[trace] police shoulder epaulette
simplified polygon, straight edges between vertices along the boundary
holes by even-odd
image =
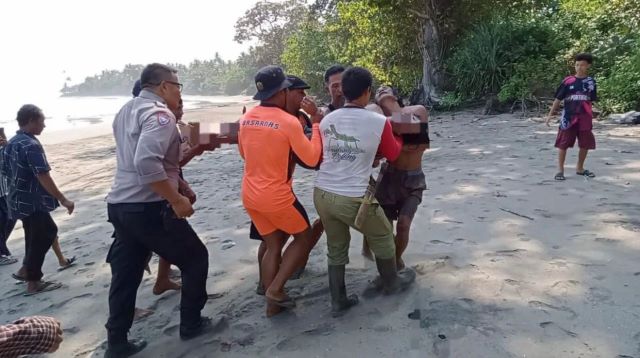
[[[158,101],[155,101],[154,103],[156,107],[165,108],[167,108],[166,104]]]

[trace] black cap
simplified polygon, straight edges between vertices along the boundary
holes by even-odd
[[[141,85],[141,81],[139,78],[135,83],[133,89],[132,88],[132,93],[133,97],[138,97],[142,89]]]
[[[293,75],[288,75],[287,78],[291,84],[288,89],[309,89],[311,88],[305,81],[298,77]]]
[[[270,98],[278,92],[291,86],[291,82],[286,78],[282,69],[277,66],[270,65],[260,69],[255,76],[255,81],[257,92],[253,99],[256,100],[265,100]]]

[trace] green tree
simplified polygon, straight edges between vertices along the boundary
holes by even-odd
[[[239,43],[243,43],[254,40],[257,44],[251,51],[256,63],[260,67],[267,65],[278,64],[285,48],[288,37],[298,29],[299,24],[303,22],[309,13],[309,9],[302,0],[287,0],[280,2],[262,0],[256,3],[251,9],[247,10],[243,16],[239,18],[235,25],[236,32],[234,40]]]
[[[325,27],[318,20],[309,20],[300,26],[300,29],[289,38],[283,54],[281,58],[286,72],[303,78],[311,87],[311,92],[316,95],[322,96],[326,95],[323,89],[323,76],[324,72],[328,67],[337,62],[337,55],[333,50],[331,38]]]
[[[425,103],[436,102],[440,99],[447,85],[447,78],[445,68],[445,60],[453,43],[466,29],[498,12],[502,12],[505,16],[510,16],[515,12],[528,12],[532,13],[546,9],[555,1],[551,0],[400,0],[368,0],[373,4],[379,5],[387,11],[393,12],[403,18],[418,18],[418,25],[414,33],[416,37],[418,48],[422,56],[422,78],[420,86],[421,94],[420,101]]]

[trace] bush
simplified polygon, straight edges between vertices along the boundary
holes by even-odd
[[[600,100],[598,106],[604,113],[623,112],[634,110],[640,110],[640,37],[636,42],[635,50],[620,60],[610,69],[608,77],[598,79],[599,91],[598,95]]]
[[[460,94],[453,92],[445,92],[442,98],[438,104],[436,109],[443,110],[451,110],[460,107],[464,104],[464,100]]]
[[[541,97],[550,97],[554,95],[554,90],[566,74],[564,65],[562,61],[550,60],[542,58],[536,58],[532,59],[526,59],[521,62],[517,63],[514,67],[513,75],[509,78],[501,88],[497,98],[502,102],[507,102],[519,100],[535,100]]]
[[[526,70],[525,62],[538,64],[554,58],[562,44],[555,35],[552,28],[542,19],[533,20],[501,19],[495,19],[487,23],[481,24],[475,27],[468,36],[463,39],[453,53],[448,63],[448,67],[451,73],[456,80],[456,91],[466,98],[478,98],[488,94],[497,94],[519,68],[521,80],[525,80],[531,76],[525,74]]]

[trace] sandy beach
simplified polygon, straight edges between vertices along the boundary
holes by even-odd
[[[565,182],[554,181],[557,153],[553,145],[557,128],[547,128],[540,118],[521,118],[516,115],[483,116],[473,111],[432,114],[430,128],[433,148],[424,155],[423,165],[429,187],[415,217],[405,261],[419,273],[415,287],[398,296],[363,299],[342,318],[331,318],[326,266],[326,240],[324,236],[311,254],[308,269],[301,279],[287,283],[291,294],[298,298],[298,307],[272,319],[264,317],[264,298],[256,295],[258,242],[248,239],[249,219],[242,207],[239,191],[243,167],[235,146],[225,146],[193,160],[183,171],[198,197],[191,223],[210,252],[208,291],[224,295],[209,301],[202,314],[227,316],[227,324],[218,333],[184,343],[178,338],[179,294],[152,295],[157,258],[152,262],[153,275],[145,275],[138,294],[138,307],[154,309],[155,314],[134,323],[130,336],[148,339],[149,347],[135,357],[451,357],[640,357],[640,132],[640,127],[594,123],[598,149],[587,158],[587,168],[598,175],[592,180],[574,175],[577,150],[569,151]],[[107,132],[43,139],[54,177],[65,194],[76,203],[76,212],[70,216],[60,209],[54,212],[64,253],[78,258],[77,266],[58,273],[54,253],[48,254],[43,268],[45,279],[63,282],[64,288],[32,297],[22,297],[24,288],[9,277],[20,265],[0,266],[0,322],[5,323],[27,315],[49,315],[61,319],[66,338],[59,351],[50,357],[103,357],[106,338],[107,298],[111,274],[105,260],[111,240],[112,226],[107,222],[105,197],[110,188],[115,164],[114,141]],[[375,264],[360,256],[362,236],[353,231],[347,277],[348,293],[361,293],[376,273]],[[239,119],[243,105],[252,104],[246,99],[243,103],[188,112],[184,120],[225,122]],[[293,188],[313,220],[317,217],[312,202],[314,172],[297,168]],[[8,243],[15,257],[22,258],[24,251],[23,229],[19,222]]]

